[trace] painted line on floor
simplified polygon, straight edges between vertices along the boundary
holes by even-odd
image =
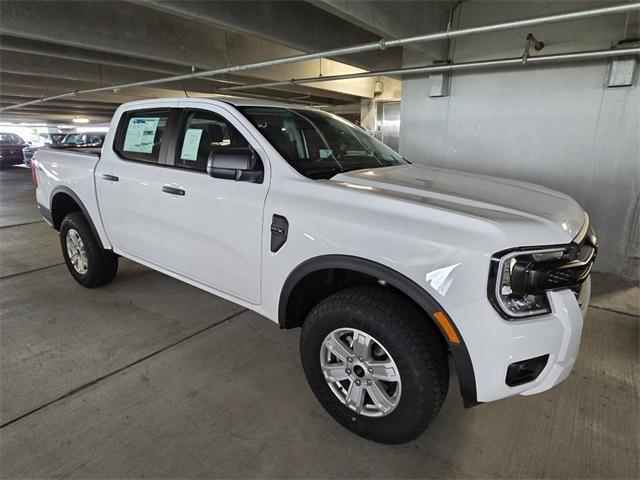
[[[183,338],[126,365],[78,387],[50,401],[0,425],[0,430],[54,404],[86,389],[106,379],[124,371],[145,361],[165,351],[208,331],[213,328],[235,318],[249,310],[243,309],[226,317],[220,321],[203,328]]]
[[[599,309],[598,310],[610,312],[623,315],[631,316],[635,318],[639,318],[640,316],[640,315],[628,312],[613,309],[609,308],[601,307],[593,305],[589,305],[589,308]]]
[[[38,220],[38,221],[27,222],[23,223],[8,225],[0,226],[0,229],[5,229],[15,227],[25,226],[35,224],[42,223],[46,223],[42,220]]]
[[[65,265],[65,262],[61,262],[63,263],[59,263],[51,265],[30,270],[27,271],[14,273],[2,276],[0,276],[0,280],[8,279],[24,275],[31,273],[37,272],[55,267],[63,265]]]

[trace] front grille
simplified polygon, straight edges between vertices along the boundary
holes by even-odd
[[[589,227],[586,235],[582,238],[580,243],[575,243],[568,258],[551,264],[544,268],[546,289],[574,288],[576,290],[588,276],[591,270],[597,254],[597,240],[592,228]]]
[[[550,289],[554,289],[569,285],[572,285],[580,282],[585,276],[586,271],[588,276],[589,267],[578,267],[576,268],[568,268],[566,269],[547,272],[547,284]]]
[[[567,246],[565,252],[560,260],[535,262],[530,257],[517,261],[511,270],[511,287],[514,292],[525,294],[537,294],[545,291],[579,287],[589,275],[597,252],[597,242],[591,229],[588,235],[583,235],[580,243],[573,243]]]

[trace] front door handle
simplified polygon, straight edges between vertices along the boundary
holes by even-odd
[[[163,192],[175,195],[184,196],[185,194],[185,190],[165,185],[166,186],[162,186],[162,190]]]
[[[119,177],[109,174],[102,174],[102,178],[106,180],[115,182],[119,181]]]

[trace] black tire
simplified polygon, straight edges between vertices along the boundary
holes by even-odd
[[[303,324],[300,342],[300,349],[303,367],[313,393],[331,416],[347,429],[363,437],[380,443],[397,444],[413,440],[422,434],[439,411],[448,392],[449,376],[446,345],[440,333],[424,312],[399,294],[384,287],[352,287],[336,293],[321,302],[312,309]],[[362,415],[344,405],[333,392],[325,380],[320,363],[320,354],[323,341],[328,334],[339,328],[355,328],[373,337],[384,347],[396,363],[401,379],[401,393],[396,408],[385,416],[375,417]]]
[[[60,229],[60,241],[64,259],[69,271],[76,281],[81,285],[88,288],[95,288],[106,284],[112,281],[117,274],[118,264],[118,256],[109,250],[104,250],[94,235],[87,221],[82,213],[78,212],[69,213],[63,220]],[[86,272],[80,273],[74,266],[71,260],[67,247],[67,236],[70,230],[74,230],[79,236],[83,244],[87,259],[87,265]]]

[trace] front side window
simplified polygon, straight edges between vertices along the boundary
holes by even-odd
[[[193,110],[188,110],[184,112],[181,131],[178,139],[174,164],[177,167],[205,172],[211,150],[222,150],[226,148],[249,147],[248,141],[223,117],[212,112]]]
[[[330,114],[313,110],[276,107],[237,107],[241,111],[283,157],[291,165],[301,174],[314,179],[329,178],[341,172],[398,165],[407,163],[403,158],[391,149],[352,124]]]
[[[116,142],[116,150],[120,156],[128,160],[152,163],[159,163],[162,140],[169,113],[168,109],[160,110],[148,110],[127,112],[123,116],[120,122],[119,132]]]

